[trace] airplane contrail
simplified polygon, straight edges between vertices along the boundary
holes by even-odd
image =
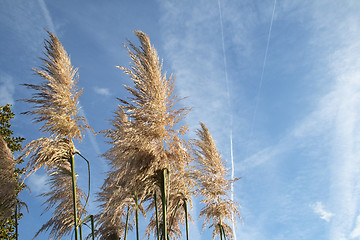
[[[256,115],[258,108],[260,95],[263,83],[265,68],[267,60],[269,46],[271,35],[277,0],[274,0],[272,15],[268,34],[266,47],[260,80],[257,95],[256,103],[251,123],[250,133],[250,137],[252,136],[253,132],[254,123]],[[222,14],[221,9],[221,4],[220,0],[218,0],[219,15],[220,21],[222,41],[223,59],[226,84],[228,105],[231,112],[231,104],[229,82],[227,68],[227,63],[225,45]],[[231,113],[230,116],[230,147],[231,169],[231,178],[234,179],[234,166],[233,143],[233,118]],[[232,221],[233,235],[235,240],[237,240],[235,229],[234,215],[232,212]],[[233,183],[231,183],[231,200],[234,201],[234,192]]]
[[[256,117],[256,116],[258,109],[261,91],[263,83],[264,74],[267,60],[268,54],[269,45],[270,41],[273,23],[274,16],[275,12],[276,4],[277,0],[274,0],[274,2],[272,14],[268,35],[265,53],[264,58],[261,75],[259,83],[259,85],[256,97],[256,103],[251,123],[250,132],[250,138],[252,137],[254,124]]]
[[[231,110],[231,109],[230,89],[227,68],[227,63],[225,45],[223,23],[220,0],[218,0],[219,15],[220,21],[221,32],[222,40],[223,60],[224,64],[224,68],[226,84],[227,92],[227,98],[230,114],[230,148],[231,168],[231,179],[234,179],[234,167],[233,146],[233,130],[232,132],[233,124]],[[232,227],[234,239],[237,240],[235,228],[234,214],[232,211],[231,221],[232,219]],[[233,181],[231,184],[231,200],[234,201],[234,194]]]
[[[38,2],[42,11],[43,11],[44,16],[49,29],[48,30],[54,34],[56,35],[56,33],[54,25],[49,11],[44,0],[38,0]]]

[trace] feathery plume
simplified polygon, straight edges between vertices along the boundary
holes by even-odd
[[[174,172],[181,169],[191,161],[190,155],[186,151],[185,147],[187,143],[180,138],[187,132],[187,126],[182,126],[176,129],[176,124],[183,119],[189,110],[188,108],[175,108],[175,104],[180,100],[174,93],[175,88],[173,76],[167,77],[162,71],[162,63],[159,58],[147,35],[140,31],[134,31],[140,42],[140,48],[129,41],[127,47],[131,62],[130,68],[120,67],[133,81],[134,86],[125,86],[131,96],[128,100],[118,99],[121,103],[115,113],[115,117],[111,122],[113,128],[103,131],[112,146],[104,155],[109,161],[111,168],[102,190],[111,194],[105,197],[100,193],[99,200],[106,202],[103,206],[104,213],[113,209],[115,216],[124,216],[124,212],[129,203],[128,199],[133,197],[135,192],[138,196],[140,206],[146,201],[150,201],[150,205],[155,206],[153,197],[160,185],[159,172],[166,168]],[[100,222],[106,223],[105,214],[100,218]],[[113,192],[108,189],[115,189]]]
[[[55,206],[54,216],[45,224],[44,224],[35,237],[42,231],[51,229],[50,235],[54,238],[59,238],[69,234],[74,223],[74,214],[73,210],[74,204],[72,200],[72,178],[70,164],[70,160],[76,151],[73,141],[74,138],[81,142],[85,129],[91,129],[88,125],[84,117],[78,115],[79,112],[78,99],[83,91],[77,89],[77,82],[78,80],[77,71],[71,64],[70,58],[57,37],[48,31],[49,36],[49,40],[45,40],[45,58],[41,58],[44,64],[40,69],[34,69],[35,73],[45,80],[40,85],[28,84],[23,85],[36,91],[31,99],[22,99],[23,101],[35,104],[34,109],[23,114],[29,114],[34,116],[34,121],[44,123],[40,130],[45,133],[47,133],[51,136],[34,140],[25,146],[22,157],[31,157],[27,165],[28,172],[28,176],[42,167],[46,169],[51,178],[49,182],[51,191],[42,195],[48,198],[45,202],[49,206],[44,210],[46,211]],[[79,188],[77,197],[77,209],[80,215],[85,213],[80,200],[83,195]]]
[[[24,149],[24,157],[31,155],[27,168],[31,171],[27,174],[31,174],[43,166],[49,171],[53,167],[62,166],[62,163],[67,161],[67,157],[76,152],[72,139],[76,139],[80,142],[86,129],[91,129],[84,117],[78,115],[79,113],[78,99],[83,91],[77,91],[77,83],[78,79],[77,70],[72,67],[69,56],[56,36],[48,32],[50,39],[45,41],[45,45],[46,53],[44,53],[47,58],[41,58],[44,64],[40,69],[34,69],[35,73],[45,80],[40,85],[28,84],[22,84],[25,86],[36,91],[31,99],[21,99],[23,101],[35,104],[34,109],[23,113],[26,114],[34,115],[34,122],[43,122],[43,126],[39,129],[43,132],[51,134],[49,138],[44,137],[29,143]]]
[[[194,140],[195,148],[195,156],[198,164],[197,169],[197,177],[199,184],[199,190],[198,195],[204,196],[202,201],[205,205],[200,212],[200,217],[203,216],[204,218],[203,230],[212,220],[212,224],[208,227],[214,227],[213,234],[213,239],[220,235],[222,231],[221,228],[224,229],[225,235],[233,239],[233,233],[231,228],[225,221],[232,221],[232,213],[242,219],[238,210],[239,204],[233,201],[232,201],[228,194],[230,190],[231,183],[239,179],[227,180],[228,174],[228,169],[225,168],[225,163],[218,152],[214,141],[207,127],[202,123],[200,123],[201,127],[197,132],[198,140]]]
[[[36,91],[32,99],[22,99],[23,101],[35,104],[34,110],[28,111],[23,114],[35,115],[34,120],[45,124],[39,129],[54,136],[64,138],[82,140],[83,133],[87,129],[91,129],[88,125],[84,117],[78,115],[79,112],[78,99],[83,91],[77,89],[77,84],[78,80],[77,69],[73,68],[69,57],[58,38],[48,31],[50,39],[45,41],[45,45],[46,53],[44,53],[47,58],[41,58],[44,64],[40,69],[34,68],[35,73],[45,80],[41,85],[28,84],[22,84],[25,86]]]
[[[14,175],[15,162],[10,150],[7,145],[4,139],[0,135],[0,224],[3,224],[13,213],[14,208],[17,203],[16,196],[16,191],[17,183],[16,179]]]
[[[69,162],[60,167],[56,169],[58,170],[51,172],[49,183],[51,191],[41,194],[42,197],[47,197],[47,200],[42,204],[47,206],[44,211],[45,212],[55,207],[54,213],[52,218],[45,223],[36,234],[34,237],[35,239],[41,232],[50,230],[50,239],[59,239],[70,234],[74,225],[73,206],[72,190],[71,167]],[[84,199],[85,195],[80,188],[77,188],[77,193],[79,197],[77,200],[77,205],[80,213],[79,220],[84,213],[85,215],[85,210],[81,204],[80,198]]]

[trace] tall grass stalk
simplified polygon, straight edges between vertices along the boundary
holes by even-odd
[[[79,236],[80,240],[84,239],[83,238],[82,231],[82,224],[79,224],[78,226],[79,234],[80,238]]]
[[[138,195],[136,191],[135,192],[135,210],[136,226],[136,232],[137,240],[141,239],[140,238],[139,233],[139,212],[138,199]]]
[[[155,190],[154,195],[155,206],[156,220],[156,232],[157,240],[160,240],[160,236],[159,221],[158,206],[157,201],[157,194]]]
[[[175,209],[173,212],[171,219],[171,221],[169,226],[170,230],[174,222],[175,216],[180,206],[180,201],[181,203],[182,199],[179,199],[176,204]]]
[[[197,162],[197,170],[196,174],[199,185],[199,193],[203,198],[201,201],[205,206],[201,209],[200,214],[204,219],[203,228],[207,226],[212,221],[211,227],[212,225],[214,227],[213,234],[213,240],[216,236],[220,235],[221,240],[226,237],[226,235],[233,239],[233,230],[227,222],[233,221],[233,215],[237,215],[241,219],[238,209],[238,204],[229,198],[230,184],[239,179],[227,179],[228,175],[228,169],[225,168],[225,163],[220,154],[219,154],[214,141],[207,127],[202,123],[200,123],[201,127],[197,132],[199,140],[194,140],[196,148],[194,150]]]
[[[220,232],[221,236],[223,236],[224,240],[228,239],[226,238],[226,234],[224,228],[222,224],[219,224]]]
[[[184,201],[184,206],[183,204],[185,213],[185,218],[186,234],[186,239],[189,240],[189,230],[188,215],[187,200],[186,198]]]
[[[169,170],[165,168],[162,172],[162,177],[161,194],[162,202],[163,218],[162,223],[163,229],[163,236],[164,240],[168,240],[167,223],[167,204],[168,200],[167,191],[167,181],[169,173]]]
[[[93,215],[89,215],[84,218],[84,219],[79,222],[78,227],[79,225],[79,230],[83,231],[82,230],[82,225],[84,225],[90,228],[91,230],[91,234],[92,240],[95,240],[95,234],[94,221],[94,217]],[[85,223],[90,220],[88,219],[90,219],[91,225],[89,226]],[[83,238],[82,237],[81,233],[80,231],[80,235],[81,237],[79,238]],[[86,239],[87,239],[91,236],[89,235]]]
[[[71,155],[70,163],[71,163],[72,182],[73,195],[73,199],[74,223],[75,236],[75,240],[78,240],[78,229],[77,222],[78,224],[77,209],[77,198],[76,183],[75,170],[75,166],[74,155]]]
[[[16,236],[16,240],[18,240],[18,204],[16,204],[15,207],[15,223],[16,233],[15,231]]]
[[[92,215],[90,215],[91,223],[91,229],[92,233],[91,231],[92,239],[93,240],[95,240],[95,235],[94,230],[95,232],[94,220],[94,216]]]
[[[129,217],[130,210],[130,206],[128,206],[127,211],[126,218],[125,229],[124,236],[124,240],[126,240],[127,236],[128,229]]]
[[[80,216],[86,212],[80,200],[85,196],[76,185],[74,155],[76,151],[73,141],[75,139],[81,142],[83,135],[87,129],[91,129],[87,123],[85,118],[79,115],[79,104],[78,99],[83,91],[77,88],[78,77],[77,70],[71,64],[70,58],[57,37],[48,31],[49,36],[49,40],[45,40],[45,49],[44,53],[45,57],[41,59],[44,65],[37,69],[33,69],[38,76],[44,81],[38,84],[22,84],[26,87],[36,91],[30,99],[23,99],[23,101],[34,104],[33,110],[28,111],[24,113],[34,116],[33,121],[43,123],[40,130],[49,136],[34,140],[25,146],[22,157],[31,156],[27,165],[28,176],[44,166],[49,176],[50,190],[42,195],[49,198],[44,202],[48,204],[45,210],[46,212],[55,206],[53,217],[46,223],[41,228],[36,234],[35,237],[41,232],[50,230],[50,234],[49,238],[59,239],[70,234],[73,227],[75,231],[75,239],[78,240],[78,227]]]
[[[222,226],[222,231],[224,236],[224,240],[227,240],[226,234],[224,229],[222,225],[221,228]]]
[[[91,177],[90,162],[78,151],[76,151],[75,154],[77,154],[87,163],[88,171],[88,192],[85,200],[84,209],[85,209],[88,203],[90,194],[91,186]],[[95,231],[94,224],[94,219],[93,215],[88,215],[84,220],[78,219],[79,223],[80,222],[78,226],[79,228],[80,238],[81,240],[83,239],[82,234],[82,224],[88,220],[89,218],[91,221],[91,231],[92,239],[95,239],[94,232]],[[75,160],[74,163],[75,165]],[[75,190],[76,192],[76,187]]]
[[[152,234],[156,236],[162,234],[163,239],[167,240],[169,234],[180,235],[178,230],[181,222],[178,216],[174,222],[177,231],[168,230],[168,210],[172,211],[175,204],[171,201],[178,201],[173,198],[169,200],[170,193],[176,195],[175,191],[171,193],[170,182],[163,175],[163,169],[175,170],[185,168],[181,166],[190,163],[182,138],[187,131],[187,126],[176,126],[185,116],[189,109],[185,108],[177,109],[179,99],[175,93],[174,76],[167,77],[162,68],[162,62],[159,58],[155,49],[151,44],[148,36],[140,31],[134,31],[140,42],[139,48],[129,41],[126,47],[131,60],[130,67],[119,67],[132,79],[132,84],[124,86],[131,96],[126,99],[119,99],[120,103],[115,113],[115,117],[111,122],[112,128],[104,131],[105,135],[111,145],[110,149],[104,154],[108,161],[111,169],[102,187],[103,193],[99,193],[99,201],[104,202],[101,206],[103,210],[99,219],[101,228],[105,229],[105,224],[114,224],[118,219],[122,220],[125,216],[126,207],[133,192],[136,191],[138,195],[138,207],[148,202],[146,211],[152,214],[150,222],[144,234],[148,235]],[[156,220],[156,206],[160,206],[154,196],[155,187],[160,187],[159,199],[161,199],[162,210],[159,209],[158,216],[161,220]],[[163,181],[167,181],[164,185]]]

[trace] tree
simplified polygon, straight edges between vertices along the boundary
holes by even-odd
[[[214,141],[207,127],[202,123],[200,123],[201,127],[197,132],[198,140],[194,140],[195,146],[195,154],[197,162],[197,177],[199,184],[199,190],[198,194],[204,198],[201,202],[206,205],[200,210],[200,216],[204,217],[203,229],[212,221],[210,227],[214,227],[213,234],[213,240],[218,236],[222,239],[228,237],[233,240],[233,232],[231,227],[225,221],[232,221],[232,214],[237,215],[240,219],[241,217],[238,210],[238,204],[230,199],[228,193],[229,192],[231,183],[239,179],[227,180],[228,175],[228,171],[225,167],[225,163],[220,154],[219,154]]]
[[[18,198],[19,193],[26,187],[20,180],[20,178],[25,172],[24,168],[15,167],[23,162],[21,158],[14,162],[13,154],[22,149],[21,143],[26,139],[19,137],[14,137],[11,128],[10,120],[14,118],[15,114],[11,111],[11,105],[7,104],[7,105],[0,107],[0,140],[2,143],[2,153],[1,162],[0,166],[1,176],[1,194],[6,195],[1,197],[1,202],[0,206],[6,209],[1,209],[1,213],[4,213],[4,216],[0,216],[0,220],[2,218],[0,229],[0,239],[17,239],[17,226],[19,221],[23,215],[18,208],[20,202]],[[11,179],[4,179],[5,175],[10,175]]]

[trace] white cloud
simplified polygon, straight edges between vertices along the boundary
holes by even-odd
[[[230,96],[228,83],[224,63],[223,47],[221,27],[218,2],[202,0],[200,1],[186,2],[161,1],[162,15],[161,22],[164,39],[166,56],[160,56],[169,61],[171,70],[176,73],[176,86],[179,93],[180,97],[190,97],[181,102],[185,105],[193,108],[185,120],[192,130],[199,127],[199,121],[203,122],[207,125],[218,144],[218,148],[223,150],[222,152],[226,159],[232,159],[230,152],[230,140],[229,136],[232,132],[229,101]],[[243,54],[249,48],[246,40],[245,28],[240,31],[234,31],[232,35],[227,35],[226,39],[238,42],[234,46],[243,49],[235,52]],[[239,19],[230,19],[229,15],[236,16],[244,16],[240,14],[228,14],[232,10],[225,5],[221,7],[224,26],[238,26],[245,27]],[[198,232],[200,227],[196,223],[192,231]],[[225,42],[224,48],[228,47],[229,42]]]
[[[231,132],[231,107],[229,103],[229,95],[232,99],[233,86],[237,85],[237,90],[241,88],[238,79],[234,79],[230,72],[228,77],[229,83],[227,88],[223,52],[223,46],[218,2],[202,0],[181,2],[165,1],[159,1],[162,10],[161,24],[165,53],[163,57],[169,63],[171,71],[176,73],[176,89],[181,97],[189,97],[181,103],[193,108],[185,120],[190,127],[191,132],[198,127],[199,120],[204,122],[209,128],[219,145],[225,158],[230,160],[230,145],[229,136]],[[244,55],[250,56],[252,47],[249,36],[254,22],[254,15],[247,13],[241,14],[244,9],[235,2],[230,5],[221,1],[222,16],[224,31],[224,46],[227,58],[228,69],[233,68],[234,62],[238,63],[237,68],[242,68]],[[231,99],[237,107],[247,109],[246,101],[242,95],[236,94],[236,102]],[[243,122],[242,116],[237,118],[237,122]],[[239,137],[245,134],[238,134]]]
[[[35,193],[36,195],[41,194],[48,191],[49,189],[48,185],[46,183],[48,179],[48,176],[45,174],[41,174],[37,172],[38,173],[34,173],[28,177],[28,182],[27,184],[30,188],[31,192]]]
[[[109,89],[107,88],[95,87],[93,88],[96,93],[100,95],[106,96],[110,96],[111,94]]]
[[[12,77],[6,74],[1,74],[0,77],[0,105],[12,104],[12,105],[14,104],[14,100],[13,95],[15,90],[14,83]]]
[[[350,234],[350,237],[351,239],[358,238],[360,237],[360,216],[357,217],[357,218],[355,227]]]
[[[307,20],[303,13],[308,12],[312,19],[308,27],[313,30],[313,35],[308,44],[312,49],[312,55],[307,58],[320,60],[313,67],[314,75],[306,76],[316,88],[313,92],[319,95],[312,98],[312,105],[308,115],[303,117],[288,135],[284,136],[280,142],[261,149],[241,162],[239,169],[246,170],[260,166],[268,161],[272,161],[292,148],[298,147],[317,152],[330,157],[326,161],[330,166],[330,175],[324,176],[330,181],[329,192],[329,205],[334,212],[328,212],[320,201],[311,206],[323,221],[331,222],[330,239],[338,240],[350,235],[358,236],[357,228],[353,229],[359,207],[360,167],[359,151],[360,141],[360,58],[360,44],[354,39],[359,39],[360,31],[358,27],[358,8],[339,4],[335,2],[322,1],[306,6],[299,1],[295,6],[281,5],[281,10],[293,13],[299,4],[303,9],[298,14],[303,15],[301,21]],[[201,1],[183,6],[178,6],[171,1],[161,2],[165,13],[162,19],[165,41],[165,51],[172,67],[177,73],[177,84],[181,96],[190,96],[186,103],[193,108],[188,124],[196,126],[198,121],[206,121],[219,143],[226,143],[228,138],[228,120],[227,91],[225,87],[222,58],[221,36],[215,2]],[[226,35],[225,39],[238,47],[233,51],[234,55],[241,52],[236,58],[243,61],[244,55],[249,56],[246,60],[251,62],[252,47],[248,36],[255,23],[253,14],[241,14],[238,8],[231,4],[231,9],[227,9],[224,3],[224,25],[229,27],[225,33],[237,33],[231,36]],[[246,106],[248,99],[237,99],[239,109]],[[246,22],[239,19],[233,22],[232,16],[246,16]],[[226,14],[226,11],[238,12],[238,14]],[[316,173],[325,169],[310,169]],[[207,11],[207,15],[197,11]],[[247,24],[237,25],[242,22]],[[245,120],[245,125],[250,123]]]
[[[323,74],[323,89],[329,90],[320,99],[318,106],[310,116],[304,122],[303,128],[299,128],[297,134],[302,136],[315,134],[321,134],[323,142],[327,142],[328,149],[321,149],[325,154],[329,154],[330,173],[329,204],[337,217],[332,220],[329,236],[331,240],[346,239],[348,235],[358,236],[358,230],[353,228],[357,221],[357,214],[359,210],[360,162],[359,156],[360,136],[360,72],[359,67],[360,43],[354,39],[359,39],[360,32],[355,23],[359,21],[358,8],[354,2],[339,6],[335,1],[330,3],[324,1],[316,3],[313,11],[314,19],[314,46],[318,47],[322,57],[322,70],[328,72]],[[323,143],[319,142],[319,148],[324,147]],[[324,218],[329,219],[324,211]]]
[[[328,211],[326,211],[322,203],[323,202],[316,202],[316,203],[311,205],[311,207],[316,214],[320,216],[320,218],[326,221],[327,222],[329,222],[334,215],[334,214]]]
[[[310,169],[315,172],[327,172],[322,175],[330,184],[324,187],[324,192],[329,191],[327,197],[329,197],[328,205],[333,212],[328,211],[320,201],[310,206],[313,210],[323,220],[330,223],[329,239],[334,240],[356,238],[360,238],[360,219],[358,215],[360,210],[360,157],[360,80],[360,58],[360,44],[357,40],[360,36],[360,31],[357,27],[359,21],[358,10],[355,6],[345,5],[340,6],[334,2],[328,5],[326,0],[319,4],[315,4],[308,9],[315,17],[313,38],[311,43],[314,47],[314,58],[321,60],[318,65],[314,65],[313,69],[316,74],[312,77],[316,87],[317,96],[313,97],[313,108],[308,115],[298,122],[280,144],[275,144],[270,147],[266,147],[244,161],[244,169],[260,166],[267,161],[272,161],[277,156],[286,152],[293,147],[305,148],[308,155],[310,151],[316,151],[327,158],[325,163],[329,165],[318,169]]]
[[[281,141],[280,143],[267,147],[256,152],[242,161],[240,167],[239,165],[239,170],[242,171],[248,171],[252,169],[260,166],[268,161],[271,161],[272,159],[276,159],[276,157],[283,153],[290,148],[290,144],[294,141],[291,139],[286,139],[289,141]]]

